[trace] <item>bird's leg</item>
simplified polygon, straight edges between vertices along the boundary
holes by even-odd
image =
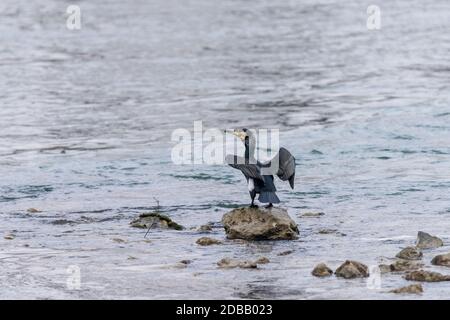
[[[256,195],[256,192],[254,191],[250,191],[251,201],[250,209],[251,208],[257,208],[258,206],[254,204],[254,200]]]
[[[268,203],[270,204],[265,207],[266,208],[272,208],[273,206],[273,204],[272,203]]]

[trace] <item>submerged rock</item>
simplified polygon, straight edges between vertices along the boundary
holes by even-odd
[[[313,269],[312,274],[313,276],[320,277],[327,277],[332,275],[333,273],[333,272],[326,264],[322,263],[320,263]]]
[[[422,259],[423,255],[419,248],[413,247],[407,247],[403,249],[395,256],[398,258],[408,260],[418,260]]]
[[[415,271],[408,273],[405,277],[406,280],[416,281],[429,282],[433,282],[450,281],[450,276],[448,275],[443,275],[439,273],[422,270],[418,270],[420,271]]]
[[[217,244],[221,244],[222,242],[216,239],[211,238],[207,237],[201,237],[195,242],[199,245],[204,246],[214,245]]]
[[[8,234],[4,236],[4,239],[7,240],[13,240],[15,239],[15,235],[13,234]]]
[[[356,261],[348,260],[347,259],[335,272],[335,273],[337,277],[341,277],[346,279],[359,278],[368,277],[369,275],[368,267],[365,265]]]
[[[133,227],[140,228],[144,228],[148,229],[149,228],[154,229],[158,228],[163,229],[167,229],[182,230],[183,228],[182,226],[172,220],[167,216],[159,213],[153,212],[155,213],[146,213],[142,214],[136,219],[129,224]]]
[[[31,213],[39,213],[43,212],[35,208],[30,208],[26,210],[28,211],[26,212]]]
[[[301,215],[303,217],[319,217],[325,215],[325,213],[321,212],[307,212]]]
[[[111,239],[113,242],[120,243],[126,243],[126,240],[124,240],[120,238],[113,238]]]
[[[388,292],[399,294],[407,293],[410,294],[418,294],[423,293],[423,289],[421,284],[414,284],[407,286],[393,290],[392,290]]]
[[[421,249],[430,249],[439,247],[443,246],[443,241],[439,238],[437,237],[421,231],[419,231],[416,243],[416,246]]]
[[[337,233],[337,229],[321,229],[317,232],[320,234],[330,234]]]
[[[416,262],[409,260],[398,260],[390,265],[390,266],[391,271],[408,271],[417,270],[424,266],[422,265],[424,264]]]
[[[281,252],[276,255],[280,256],[284,256],[292,254],[294,251],[292,250],[288,250]]]
[[[212,226],[208,224],[204,225],[203,225],[198,228],[197,231],[203,233],[207,233],[211,231],[212,231]]]
[[[234,259],[228,258],[224,258],[220,260],[217,264],[220,268],[226,268],[224,269],[233,268],[248,268],[252,269],[253,268],[257,268],[257,264],[256,262],[248,261],[242,261]]]
[[[222,219],[226,234],[229,239],[262,240],[290,240],[297,239],[299,233],[297,225],[289,216],[286,210],[279,208],[263,209],[246,207],[235,209],[225,214]]]
[[[255,262],[257,264],[265,264],[270,263],[270,260],[266,257],[262,257],[258,258]]]
[[[444,266],[450,267],[450,253],[446,253],[448,254],[444,254],[438,255],[433,258],[431,262],[433,265]]]
[[[391,268],[391,266],[386,264],[381,264],[378,266],[381,274],[383,274],[388,273],[392,271]]]

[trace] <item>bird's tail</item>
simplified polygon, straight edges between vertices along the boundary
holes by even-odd
[[[278,197],[275,192],[264,192],[262,191],[259,196],[258,198],[259,202],[264,203],[280,203],[280,201]]]

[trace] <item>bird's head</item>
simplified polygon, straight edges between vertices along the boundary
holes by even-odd
[[[234,135],[238,137],[241,141],[245,142],[246,139],[250,139],[252,136],[252,135],[249,129],[244,128],[242,129],[236,129],[231,133]]]

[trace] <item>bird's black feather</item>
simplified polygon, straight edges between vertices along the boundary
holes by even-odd
[[[261,174],[260,171],[259,167],[255,164],[247,163],[249,162],[245,160],[245,158],[234,155],[227,155],[225,160],[227,164],[234,168],[239,170],[243,173],[246,178],[251,178],[259,180],[263,182],[264,182],[264,179]]]

